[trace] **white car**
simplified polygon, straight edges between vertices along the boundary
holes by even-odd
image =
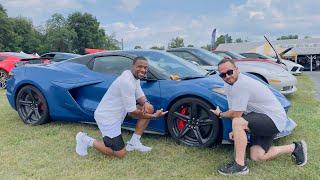
[[[254,75],[258,77],[285,95],[293,93],[297,90],[296,86],[297,80],[294,76],[284,69],[279,65],[278,65],[273,62],[252,60],[248,60],[244,61],[240,60],[235,60],[236,64],[239,68],[241,72],[246,72]],[[217,70],[217,64],[224,58],[214,54],[206,50],[199,48],[175,48],[166,51],[184,59],[198,64],[203,68],[207,70]]]
[[[281,61],[286,67],[288,71],[292,74],[296,75],[300,75],[302,72],[304,68],[303,66],[294,62],[288,60],[282,59],[281,60]],[[274,58],[269,56],[257,53],[254,53],[250,52],[248,53],[239,53],[243,56],[248,58],[252,58],[267,59],[271,60],[276,62],[278,60]]]

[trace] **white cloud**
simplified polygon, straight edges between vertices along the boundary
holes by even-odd
[[[118,6],[118,10],[119,8],[122,12],[123,11],[131,13],[140,5],[141,1],[139,0],[121,0],[121,4]]]
[[[263,20],[264,18],[264,13],[260,11],[250,11],[249,14],[249,18],[252,19]]]

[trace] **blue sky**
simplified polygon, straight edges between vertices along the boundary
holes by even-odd
[[[228,33],[234,39],[239,38],[246,39],[250,41],[259,41],[263,39],[263,34],[273,39],[282,35],[294,34],[298,34],[301,38],[305,36],[320,37],[320,0],[226,0],[222,1],[214,0],[201,0],[197,1],[179,0],[72,0],[0,0],[0,2],[7,10],[9,17],[15,17],[20,15],[31,19],[35,25],[43,25],[50,17],[54,13],[60,13],[66,16],[70,13],[77,11],[90,13],[96,17],[100,23],[101,27],[105,29],[108,34],[114,33],[117,39],[123,39],[125,49],[132,49],[135,45],[139,45],[145,48],[149,48],[154,45],[167,47],[171,39],[178,36],[184,38],[185,45],[192,44],[196,46],[202,46],[210,43],[211,32],[213,28],[217,28],[217,35]]]

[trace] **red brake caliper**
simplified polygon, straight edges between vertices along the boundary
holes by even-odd
[[[180,119],[178,119],[178,129],[181,131],[184,129],[186,122]],[[184,115],[187,113],[187,108],[186,107],[182,107],[180,113]]]

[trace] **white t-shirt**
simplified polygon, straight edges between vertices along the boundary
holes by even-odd
[[[236,82],[232,85],[225,83],[224,86],[228,101],[229,109],[236,111],[242,111],[246,114],[252,112],[261,113],[265,114],[271,118],[280,132],[284,130],[288,119],[285,111],[281,104],[276,97],[268,87],[262,83],[250,77],[240,73]]]
[[[96,121],[99,125],[105,125],[109,126],[116,123],[121,125],[126,116],[127,112],[132,112],[136,110],[136,100],[144,96],[145,96],[141,88],[140,84],[140,80],[135,79],[131,71],[129,70],[125,70],[111,85],[103,97],[96,110],[95,109],[94,117]]]

